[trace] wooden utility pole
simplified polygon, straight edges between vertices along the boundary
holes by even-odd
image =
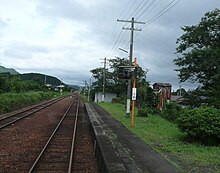
[[[121,20],[117,19],[118,22],[126,22],[131,23],[131,28],[127,28],[123,27],[122,29],[127,30],[131,30],[130,46],[129,60],[129,64],[131,67],[132,63],[133,57],[132,59],[133,53],[133,43],[134,35],[134,31],[141,31],[141,29],[135,29],[134,26],[135,23],[140,24],[146,24],[143,22],[138,22],[134,20],[134,18],[133,16],[131,21],[125,20]],[[130,117],[130,106],[131,90],[131,80],[128,80],[127,95],[126,113],[127,118],[129,115]]]
[[[84,91],[84,97],[86,97],[86,81],[85,79],[84,84],[85,84]]]
[[[88,87],[88,103],[90,101],[90,97],[91,85],[91,77],[90,80]]]
[[[102,92],[102,102],[104,102],[105,94],[105,82],[106,78],[105,80],[105,74],[106,64],[107,60],[105,56],[104,60],[104,64],[103,73],[103,79]]]

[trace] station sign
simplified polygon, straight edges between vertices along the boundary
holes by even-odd
[[[137,88],[132,88],[132,100],[136,100],[136,94]]]

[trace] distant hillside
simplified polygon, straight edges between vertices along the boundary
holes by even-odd
[[[15,74],[19,74],[17,71],[11,68],[7,68],[2,66],[0,66],[0,73],[6,73]]]
[[[56,77],[50,76],[44,74],[34,73],[25,73],[27,74],[22,74],[18,75],[22,78],[21,79],[25,80],[29,80],[38,81],[42,83],[45,83],[45,75],[46,77],[46,82],[47,84],[51,84],[53,86],[60,85],[62,82],[58,79]]]
[[[82,87],[78,85],[74,85],[68,84],[67,85],[73,88],[74,88],[78,89]]]

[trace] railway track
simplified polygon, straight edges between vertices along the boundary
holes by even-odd
[[[71,103],[56,127],[47,141],[39,154],[28,172],[28,173],[39,172],[37,173],[54,172],[58,173],[61,172],[68,172],[68,173],[72,172],[74,151],[75,139],[77,126],[77,122],[79,109],[80,101],[78,97],[76,97]]]
[[[4,116],[0,118],[0,129],[2,129],[8,126],[13,124],[18,121],[23,119],[35,113],[52,105],[53,104],[54,104],[65,98],[66,97],[62,97],[62,98],[53,99],[37,105],[24,110],[21,110],[21,111],[9,114],[7,114]]]

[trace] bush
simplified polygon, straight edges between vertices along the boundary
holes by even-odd
[[[158,115],[162,114],[161,113],[161,111],[156,108],[148,108],[149,112],[149,114]]]
[[[176,122],[176,121],[180,114],[182,110],[182,107],[179,105],[173,102],[168,102],[170,103],[166,103],[161,115],[164,118],[172,122]]]
[[[121,103],[121,98],[113,98],[112,101],[112,103]]]
[[[138,109],[138,113],[137,116],[142,117],[148,117],[149,115],[149,110],[147,109]]]
[[[214,108],[208,107],[201,107],[201,108],[189,110],[184,111],[177,120],[178,127],[179,127],[181,131],[186,132],[188,138],[194,141],[200,142],[200,143],[208,145],[212,145],[219,144],[216,142],[220,141],[220,110]]]
[[[23,107],[35,104],[41,101],[50,99],[54,97],[56,93],[54,92],[29,92],[25,93],[8,93],[0,94],[0,114],[4,113],[18,109],[22,108]]]

